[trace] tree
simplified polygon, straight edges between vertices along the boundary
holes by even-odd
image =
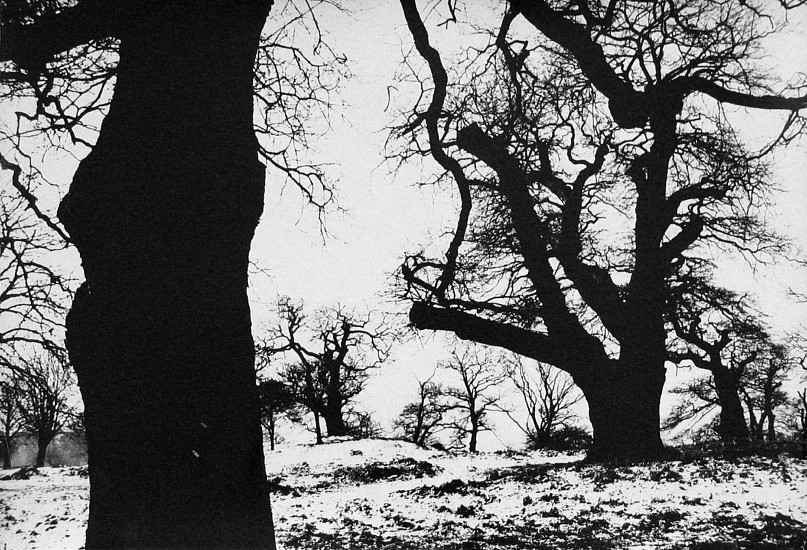
[[[290,388],[296,400],[311,411],[314,416],[317,442],[321,443],[320,417],[324,420],[328,436],[341,436],[350,434],[350,426],[346,421],[346,413],[366,384],[372,372],[387,359],[393,334],[383,323],[373,323],[369,314],[359,316],[340,307],[319,310],[313,322],[307,321],[302,304],[283,297],[278,304],[280,321],[269,334],[267,343],[262,352],[270,355],[287,354],[294,359],[282,371],[282,379]]]
[[[685,421],[709,414],[716,407],[720,409],[716,430],[723,442],[729,444],[743,444],[749,442],[749,431],[741,401],[741,393],[748,365],[756,360],[762,348],[770,344],[770,337],[750,311],[747,297],[710,284],[706,275],[694,273],[678,274],[670,292],[670,303],[673,310],[669,317],[676,340],[669,354],[670,360],[680,364],[684,362],[709,372],[712,378],[697,379],[672,391],[685,398],[665,423],[664,428],[670,429]]]
[[[23,420],[20,408],[22,396],[20,377],[13,372],[0,382],[0,427],[2,431],[0,445],[2,447],[3,469],[12,468],[12,461],[11,456],[16,438],[23,432]]]
[[[536,377],[531,376],[521,359],[517,355],[507,367],[507,376],[519,392],[526,410],[527,420],[519,420],[508,410],[508,415],[526,436],[530,448],[552,448],[555,434],[563,428],[568,428],[574,416],[573,408],[583,397],[567,374],[548,365],[539,363],[532,370]]]
[[[308,33],[298,32],[295,44],[288,43],[288,28],[261,36],[272,0],[173,2],[41,0],[4,5],[0,58],[5,95],[26,99],[36,111],[18,116],[17,137],[28,135],[19,126],[29,123],[52,143],[92,148],[81,162],[57,215],[81,255],[86,280],[77,293],[67,320],[67,346],[84,397],[92,490],[86,548],[271,548],[275,546],[263,456],[250,315],[246,292],[250,242],[262,210],[265,168],[258,157],[289,175],[317,205],[319,191],[330,197],[320,171],[293,161],[295,152],[305,146],[303,120],[316,106],[327,106],[320,79],[331,70],[319,64],[306,78],[292,78],[298,68],[304,73],[318,57],[306,58],[298,48]],[[26,170],[24,152],[17,148],[17,161],[4,164]],[[319,52],[332,52],[311,32]],[[259,115],[253,113],[253,96],[258,97]],[[308,8],[290,19],[305,20]],[[252,124],[258,120],[261,133],[257,139]]]
[[[749,255],[783,252],[785,243],[765,228],[761,214],[768,188],[766,155],[801,132],[800,110],[807,105],[807,96],[787,97],[802,88],[773,90],[754,62],[768,32],[765,15],[747,3],[682,0],[658,2],[631,1],[555,3],[542,0],[509,2],[485,44],[469,46],[449,73],[413,0],[400,0],[417,55],[425,61],[428,77],[412,72],[424,93],[392,135],[405,141],[399,160],[429,155],[440,167],[437,183],[451,182],[459,198],[459,215],[442,257],[423,251],[409,255],[401,270],[402,296],[411,302],[410,321],[417,329],[447,331],[463,339],[503,348],[568,372],[587,398],[594,439],[589,459],[644,458],[662,455],[659,406],[665,380],[667,284],[675,266],[716,248],[741,251]],[[763,151],[749,152],[742,144],[728,111],[735,107],[784,111],[787,115],[781,135]]]
[[[69,363],[64,352],[29,352],[17,353],[17,367],[15,371],[19,374],[20,382],[19,389],[20,393],[19,406],[23,432],[35,438],[37,443],[37,453],[35,465],[39,467],[44,466],[48,447],[55,437],[59,435],[75,414],[69,403],[70,394],[75,385]]]
[[[458,374],[462,384],[457,387],[448,386],[443,389],[443,394],[449,398],[449,405],[452,416],[446,423],[446,427],[453,431],[457,442],[462,442],[467,437],[468,450],[473,453],[477,452],[478,434],[492,429],[488,413],[503,410],[500,405],[501,393],[492,394],[493,391],[499,389],[506,379],[497,357],[488,352],[481,352],[475,347],[470,346],[460,351],[454,349],[451,353],[451,360],[441,363],[438,367]]]
[[[771,443],[777,441],[777,410],[788,404],[788,397],[784,390],[783,385],[799,362],[786,343],[770,343],[765,349],[761,350],[758,359],[749,366],[748,373],[742,389],[742,393],[748,415],[752,442],[760,444],[763,440]]]
[[[281,415],[294,415],[294,409],[297,404],[289,387],[281,381],[273,379],[266,379],[259,381],[258,386],[259,397],[261,409],[261,421],[269,436],[270,442],[270,450],[275,450],[276,430],[276,421]]]
[[[445,390],[442,385],[432,382],[433,376],[426,380],[418,382],[418,399],[405,405],[399,416],[394,422],[395,428],[400,430],[404,438],[419,446],[425,446],[432,443],[434,435],[443,428],[446,415],[452,406],[446,401]]]
[[[761,338],[748,340],[743,344],[749,348],[740,351],[742,364],[730,367],[723,367],[735,380],[732,389],[741,398],[740,414],[747,415],[747,421],[741,421],[746,430],[743,438],[735,432],[728,432],[735,436],[727,439],[724,413],[727,389],[719,387],[718,376],[696,378],[671,391],[682,398],[673,409],[664,424],[664,429],[672,429],[688,421],[694,424],[706,418],[718,407],[722,412],[713,426],[724,443],[739,444],[749,442],[755,446],[765,441],[772,442],[777,440],[777,425],[787,423],[787,409],[791,402],[783,387],[799,361],[792,340],[787,343],[775,343],[764,333]],[[783,411],[783,417],[779,418],[779,411]]]

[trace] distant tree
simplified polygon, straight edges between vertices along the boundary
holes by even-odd
[[[500,412],[504,409],[501,405],[501,388],[506,379],[501,359],[488,351],[480,352],[477,346],[468,346],[459,351],[456,347],[451,353],[452,358],[448,361],[439,363],[438,367],[459,375],[462,384],[456,387],[446,386],[441,392],[448,398],[451,415],[445,425],[454,432],[455,440],[460,443],[466,440],[469,452],[476,452],[480,432],[492,430],[489,414],[495,411]]]
[[[759,321],[755,319],[748,297],[711,284],[709,273],[677,273],[671,286],[669,302],[670,306],[669,320],[674,338],[670,345],[669,360],[681,365],[690,365],[710,373],[707,378],[699,378],[672,390],[684,399],[664,422],[663,429],[671,429],[686,421],[696,420],[719,408],[719,421],[714,425],[722,441],[729,444],[741,444],[749,442],[749,431],[741,401],[741,392],[748,366],[756,360],[762,348],[769,345],[770,338]]]
[[[272,379],[264,379],[259,381],[258,388],[261,411],[261,422],[269,437],[270,443],[270,450],[275,450],[276,432],[276,423],[278,419],[284,415],[294,415],[294,409],[298,404],[289,386],[280,380]]]
[[[448,21],[458,22],[454,2],[435,2],[428,9],[433,22],[425,21],[414,0],[400,1],[418,60],[407,58],[418,99],[392,134],[404,144],[394,154],[399,161],[428,156],[440,166],[429,182],[454,188],[458,213],[452,233],[434,248],[410,253],[401,269],[401,295],[411,303],[410,320],[417,329],[444,331],[463,339],[508,350],[568,372],[586,396],[594,437],[589,459],[649,458],[665,453],[660,431],[660,403],[666,377],[667,341],[666,309],[668,280],[676,265],[721,250],[764,258],[787,251],[784,241],[766,227],[764,213],[768,200],[770,151],[796,138],[804,128],[805,82],[801,77],[791,86],[777,82],[759,67],[766,38],[787,25],[770,25],[771,18],[787,19],[781,7],[740,2],[693,0],[651,3],[644,0],[586,1],[512,0],[476,20],[464,38],[434,39],[441,6],[448,6]],[[744,146],[737,120],[728,113],[737,107],[781,112],[782,132],[758,152]],[[459,45],[449,64],[439,49]],[[446,34],[462,27],[446,24]]]
[[[384,437],[384,431],[380,423],[373,418],[373,413],[369,411],[351,409],[347,411],[347,423],[349,427],[349,435],[359,439],[374,438]]]
[[[395,428],[399,430],[404,438],[419,446],[425,446],[432,443],[434,435],[445,427],[444,423],[447,412],[451,409],[451,405],[447,402],[443,385],[432,382],[433,376],[425,380],[418,382],[418,399],[405,405],[399,416],[394,422]]]
[[[23,429],[23,418],[21,412],[22,389],[20,382],[20,376],[15,373],[10,373],[4,380],[0,380],[0,427],[2,431],[0,445],[2,449],[3,469],[12,468],[11,456],[16,439],[21,433]]]
[[[752,441],[757,444],[763,441],[772,442],[777,441],[777,412],[788,404],[789,399],[783,387],[784,383],[788,380],[798,362],[792,353],[792,349],[785,343],[769,345],[766,349],[761,350],[760,356],[750,365],[743,385],[742,392],[748,416]]]
[[[37,440],[37,453],[35,465],[39,467],[44,466],[48,446],[74,416],[75,412],[70,406],[68,400],[76,385],[65,352],[60,353],[36,351],[17,353],[18,365],[17,371],[20,375],[21,381],[20,388],[21,392],[20,409],[24,432]]]
[[[797,391],[790,404],[789,427],[794,438],[800,442],[802,458],[807,458],[807,387]]]
[[[738,353],[743,359],[741,364],[728,371],[737,374],[736,389],[742,401],[741,410],[747,417],[747,434],[745,438],[753,445],[777,440],[778,427],[787,423],[787,409],[792,406],[792,401],[783,387],[799,361],[789,343],[774,343],[769,337],[746,341]],[[726,388],[718,388],[715,376],[696,377],[670,392],[681,397],[663,424],[664,430],[670,430],[686,422],[694,426],[702,420],[708,421],[712,412],[722,407],[725,401],[720,395]],[[727,439],[724,430],[724,417],[722,414],[710,424],[724,442],[734,443],[738,442],[737,436]]]
[[[537,363],[534,369],[528,370],[521,358],[515,355],[507,366],[507,376],[515,386],[523,401],[526,411],[526,420],[516,417],[512,411],[507,411],[508,415],[526,436],[529,448],[552,448],[556,433],[565,428],[570,428],[570,422],[575,416],[572,408],[584,398],[568,375],[562,371],[543,363]]]
[[[314,321],[308,321],[301,304],[284,297],[278,303],[279,322],[268,334],[264,352],[270,355],[283,354],[288,361],[281,374],[281,378],[289,387],[296,400],[313,413],[318,443],[322,440],[320,418],[324,421],[329,436],[349,435],[351,426],[346,422],[347,409],[364,388],[370,376],[388,358],[393,332],[381,322],[373,322],[369,314],[358,315],[339,307],[316,311]]]

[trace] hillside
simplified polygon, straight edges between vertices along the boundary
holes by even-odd
[[[615,467],[577,464],[578,456],[531,453],[452,454],[423,449],[398,440],[335,441],[322,446],[294,445],[267,452],[267,467],[273,487],[278,540],[283,548],[477,549],[481,548],[803,548],[807,541],[807,462],[789,458],[746,458],[733,463],[716,459]],[[0,541],[4,550],[39,549],[80,549],[89,496],[86,468],[43,468],[26,479],[0,480]]]

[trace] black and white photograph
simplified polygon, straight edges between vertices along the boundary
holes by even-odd
[[[0,550],[807,550],[807,0],[0,0]]]

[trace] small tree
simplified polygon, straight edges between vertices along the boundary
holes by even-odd
[[[418,396],[417,400],[405,405],[399,416],[394,422],[395,427],[405,439],[419,446],[425,446],[431,443],[435,434],[443,428],[446,414],[451,408],[450,404],[447,402],[443,386],[432,381],[433,376],[426,380],[418,382]]]
[[[347,435],[352,431],[346,419],[346,414],[355,399],[364,388],[373,370],[378,368],[387,358],[394,333],[382,323],[373,323],[369,314],[358,315],[340,307],[318,310],[314,322],[308,322],[301,303],[296,303],[288,298],[282,298],[277,306],[281,321],[271,330],[263,352],[269,355],[282,354],[291,356],[294,360],[286,365],[282,373],[282,379],[290,388],[297,401],[313,413],[318,443],[322,440],[320,418],[324,420],[329,437]]]
[[[529,448],[553,448],[554,437],[558,430],[570,428],[570,422],[574,417],[573,408],[583,397],[567,374],[544,363],[538,362],[533,370],[536,377],[531,376],[520,357],[516,356],[507,368],[507,376],[515,386],[522,398],[526,411],[526,420],[520,420],[511,411],[507,411],[508,415],[527,437]]]
[[[259,382],[258,389],[261,411],[261,422],[269,437],[271,450],[275,450],[276,436],[276,423],[279,418],[284,415],[294,415],[294,413],[297,403],[291,390],[288,385],[279,380],[273,379],[264,379]]]
[[[44,466],[47,449],[51,442],[62,430],[75,413],[68,404],[69,395],[75,384],[65,353],[46,352],[18,353],[18,369],[21,379],[21,391],[20,410],[24,432],[36,438],[37,448],[36,467]]]
[[[439,364],[439,368],[457,373],[461,380],[461,386],[444,388],[443,393],[450,399],[450,410],[455,414],[445,425],[455,433],[455,440],[459,443],[468,437],[468,451],[477,452],[478,436],[480,432],[492,430],[489,421],[489,412],[504,410],[500,405],[501,397],[499,393],[493,394],[504,382],[506,378],[497,362],[500,360],[488,351],[480,355],[475,346],[469,346],[459,353],[456,348],[451,352],[452,360]]]

